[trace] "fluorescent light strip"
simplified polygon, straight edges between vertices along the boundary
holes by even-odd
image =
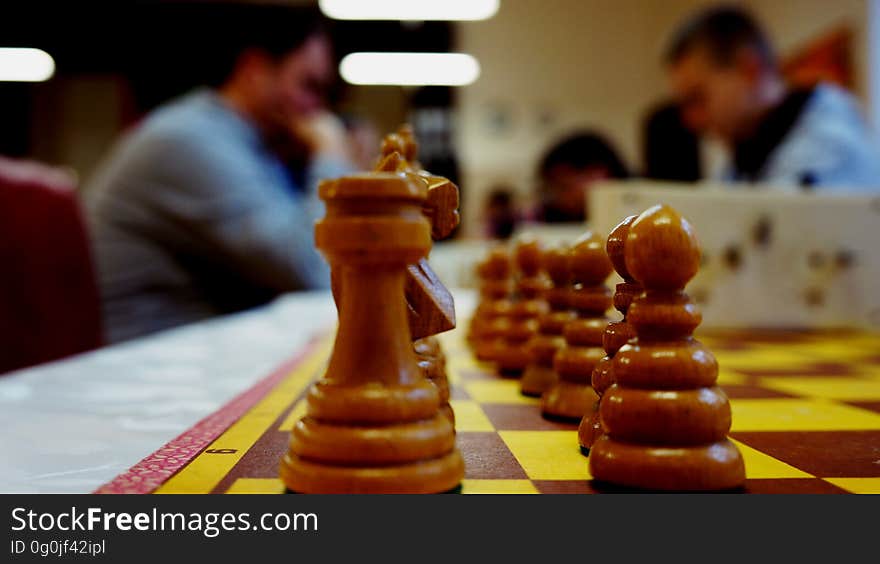
[[[341,20],[390,20],[423,21],[431,20],[464,21],[485,20],[495,15],[499,7],[499,0],[320,0],[319,5],[323,13],[328,17]]]
[[[478,61],[472,55],[452,53],[414,53],[392,52],[360,52],[350,54],[343,58],[339,66],[340,74],[346,82],[359,85],[389,85],[420,86],[429,85],[462,86],[472,83],[479,77],[480,69]]]
[[[0,48],[0,81],[13,82],[41,82],[47,80],[54,74],[55,62],[49,54],[39,49],[29,48]]]

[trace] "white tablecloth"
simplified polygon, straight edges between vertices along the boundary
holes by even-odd
[[[328,293],[309,293],[285,296],[263,308],[181,328],[82,355],[0,376],[0,493],[88,493],[124,471],[258,381],[291,356],[316,333],[333,329],[337,314]]]
[[[219,408],[293,356],[311,337],[334,329],[337,313],[329,292],[290,294],[261,309],[195,324],[51,363],[0,376],[0,493],[90,493]],[[471,291],[453,291],[460,326],[467,318],[475,300]]]

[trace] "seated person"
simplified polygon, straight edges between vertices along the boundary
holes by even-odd
[[[493,239],[508,240],[515,231],[519,218],[514,202],[513,189],[504,185],[497,185],[491,189],[486,199],[484,210],[485,234],[488,238]]]
[[[756,22],[738,8],[714,7],[698,14],[680,28],[674,36],[666,55],[672,85],[686,125],[702,133],[712,133],[725,143],[732,155],[732,162],[724,176],[729,180],[766,183],[786,188],[801,187],[842,188],[860,190],[880,190],[880,154],[866,122],[853,98],[841,89],[827,83],[808,88],[791,88],[784,80],[769,40]]]
[[[554,145],[544,156],[539,167],[540,186],[539,187],[537,220],[548,223],[576,222],[581,223],[589,219],[587,192],[594,183],[601,180],[625,178],[629,176],[627,169],[611,144],[599,135],[591,132],[583,132],[573,134]]]
[[[338,176],[351,170],[342,141],[345,132],[339,123],[321,113],[325,91],[335,73],[331,43],[316,12],[310,10],[292,18],[288,9],[257,24],[242,19],[229,41],[237,42],[217,87],[197,89],[156,109],[118,142],[85,189],[88,219],[98,271],[106,341],[115,342],[206,318],[263,304],[284,292],[329,287],[329,269],[313,244],[313,224],[320,211],[314,191],[317,179]],[[291,150],[307,143],[311,155],[303,169],[289,166],[302,151]]]
[[[682,123],[680,110],[677,104],[665,101],[650,108],[642,123],[642,146],[643,164],[642,177],[661,181],[692,182],[700,180],[702,176],[700,137]]]

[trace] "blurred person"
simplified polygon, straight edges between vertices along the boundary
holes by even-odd
[[[516,229],[519,219],[517,211],[514,205],[513,190],[509,187],[502,184],[491,189],[485,202],[484,212],[486,236],[492,239],[508,240]]]
[[[116,342],[187,323],[264,304],[283,292],[329,287],[328,267],[313,246],[313,224],[322,209],[313,191],[318,179],[337,176],[351,171],[342,123],[324,110],[325,94],[334,77],[334,60],[328,30],[315,9],[267,9],[222,11],[216,6],[203,34],[221,36],[228,49],[210,50],[203,64],[217,71],[212,87],[202,87],[158,107],[117,143],[85,189],[87,213],[98,271],[106,341]]]
[[[551,147],[542,159],[539,168],[540,183],[538,196],[539,200],[536,220],[548,223],[573,222],[583,222],[589,219],[588,200],[587,193],[594,183],[601,180],[627,178],[629,174],[626,167],[611,143],[598,134],[591,132],[579,132],[568,136]]]
[[[683,182],[694,182],[702,177],[700,137],[683,123],[680,109],[675,102],[663,101],[649,109],[642,122],[642,147],[643,165],[642,176],[648,179]]]
[[[791,186],[880,190],[880,150],[855,100],[839,87],[822,83],[806,88],[791,88],[783,78],[770,40],[749,14],[736,7],[719,6],[699,12],[676,31],[665,55],[673,90],[681,109],[684,122],[695,131],[716,136],[727,146],[732,157],[729,169],[724,175],[727,180],[766,183],[783,187]]]
[[[349,152],[353,165],[359,170],[372,170],[376,164],[378,152],[382,139],[380,131],[370,119],[355,115],[348,115],[341,117],[345,127],[346,140],[349,147]]]

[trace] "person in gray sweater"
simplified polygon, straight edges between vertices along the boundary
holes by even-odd
[[[685,124],[698,133],[710,133],[723,142],[730,153],[730,161],[719,177],[739,186],[760,184],[775,190],[874,193],[880,191],[880,149],[876,136],[855,99],[840,87],[826,83],[804,86],[787,84],[769,39],[754,18],[737,7],[721,6],[707,8],[686,21],[675,33],[666,54],[670,81]]]
[[[292,22],[278,38],[261,29],[243,33],[240,48],[230,60],[230,67],[216,88],[200,88],[157,108],[114,146],[84,190],[85,208],[99,280],[106,342],[113,343],[200,320],[261,305],[285,292],[329,287],[329,268],[313,246],[313,225],[322,210],[314,191],[318,180],[352,172],[346,153],[341,125],[323,111],[324,91],[334,74],[331,44],[318,19]],[[291,167],[282,148],[291,146],[292,139],[309,148],[311,157],[299,171]]]

